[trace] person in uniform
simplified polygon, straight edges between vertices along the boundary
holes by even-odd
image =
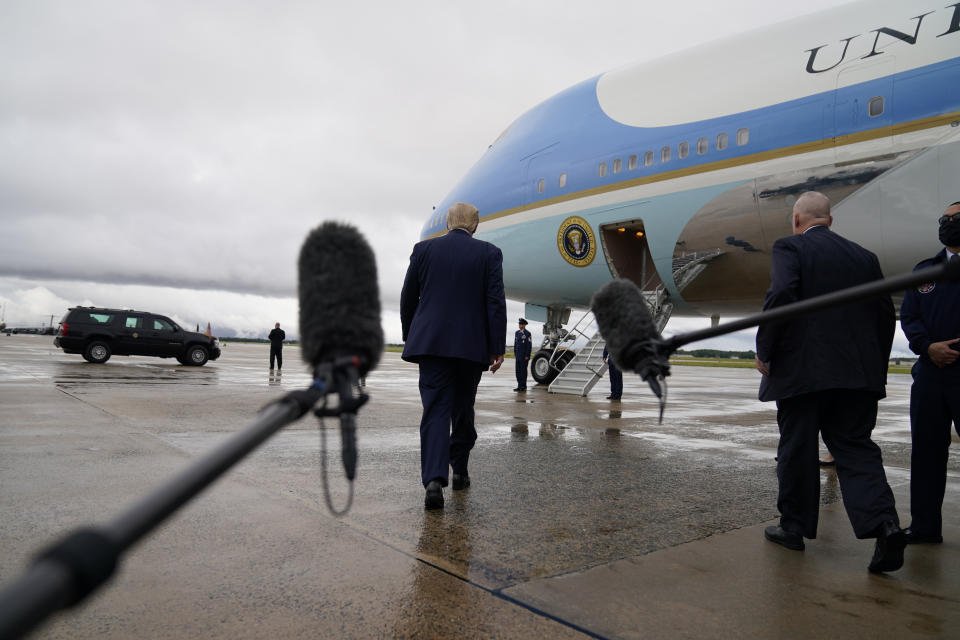
[[[268,335],[270,342],[270,370],[274,369],[275,362],[278,371],[282,369],[282,354],[283,342],[285,339],[285,332],[280,327],[280,323],[276,322],[274,328]]]
[[[818,465],[818,429],[836,461],[836,470],[847,514],[857,539],[876,538],[874,553],[867,569],[876,573],[902,568],[906,539],[899,525],[894,496],[885,476],[881,450],[871,439],[880,398],[884,397],[889,355],[895,330],[895,313],[890,295],[880,295],[868,299],[810,313],[788,320],[759,326],[756,337],[756,368],[763,374],[758,397],[763,401],[776,400],[780,437],[777,462],[779,524],[765,528],[766,539],[792,550],[804,550],[803,538],[816,538],[820,501],[820,475]],[[793,235],[776,240],[771,253],[771,285],[763,301],[765,310],[883,278],[877,255],[831,231],[830,200],[820,192],[806,192],[797,199],[792,214]]]
[[[443,508],[443,489],[447,484],[451,466],[453,491],[470,487],[468,458],[477,438],[474,422],[474,405],[477,388],[483,371],[489,369],[493,373],[502,365],[506,338],[506,304],[502,272],[502,251],[493,244],[472,238],[480,222],[477,208],[467,203],[455,203],[447,213],[447,234],[417,243],[414,247],[402,289],[400,303],[402,334],[405,343],[402,359],[419,364],[419,387],[423,408],[420,426],[421,448],[421,479],[426,490],[425,509]]]
[[[603,360],[608,366],[608,370],[610,381],[610,394],[605,398],[609,400],[621,400],[623,389],[623,379],[622,372],[616,366],[612,358],[610,358],[606,345],[602,355]]]
[[[527,390],[526,386],[529,360],[531,355],[532,347],[532,340],[530,332],[526,328],[528,322],[523,318],[519,318],[518,323],[519,328],[515,333],[514,348],[515,366],[517,381],[517,388],[514,389],[515,392],[522,392]]]
[[[942,505],[945,492],[948,451],[951,440],[950,425],[960,434],[960,282],[939,282],[921,285],[906,292],[901,308],[901,325],[910,347],[919,357],[912,369],[913,381],[910,406],[912,447],[910,489],[912,523],[905,531],[908,543],[942,543]],[[960,261],[960,201],[949,206],[939,220],[939,239],[945,248],[934,256],[917,264],[915,271],[948,261]]]

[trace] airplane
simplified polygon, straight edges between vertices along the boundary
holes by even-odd
[[[422,240],[445,233],[445,211],[457,200],[474,204],[482,212],[476,236],[501,248],[507,298],[524,301],[526,318],[544,323],[544,343],[530,361],[534,380],[547,384],[573,355],[562,347],[571,308],[586,308],[593,293],[612,278],[629,278],[641,288],[661,330],[671,315],[732,316],[758,312],[769,283],[769,255],[775,239],[791,234],[791,208],[800,193],[815,189],[831,197],[835,230],[876,253],[886,276],[905,272],[937,250],[935,219],[960,196],[960,4],[942,0],[877,0],[847,5],[711,43],[659,59],[631,65],[588,79],[542,102],[512,122],[436,208],[421,230]]]

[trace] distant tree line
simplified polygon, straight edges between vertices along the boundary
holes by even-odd
[[[731,358],[748,359],[752,360],[756,355],[753,350],[741,351],[724,351],[713,349],[698,349],[694,350],[678,350],[676,353],[680,355],[685,355],[700,358]]]

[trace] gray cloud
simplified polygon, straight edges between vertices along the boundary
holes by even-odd
[[[680,10],[673,5],[629,2],[496,2],[467,4],[429,0],[421,3],[189,2],[11,0],[0,5],[0,275],[28,280],[110,284],[130,296],[132,284],[154,288],[153,299],[186,289],[252,295],[257,301],[294,295],[298,247],[309,229],[325,219],[349,221],[364,233],[377,253],[384,310],[395,310],[410,249],[429,211],[515,117],[545,98],[577,82],[637,58],[649,58],[756,25],[841,3],[836,0],[811,0],[801,8],[744,0],[721,5],[698,0]]]

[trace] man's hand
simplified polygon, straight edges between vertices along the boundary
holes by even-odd
[[[763,375],[769,377],[770,373],[766,365],[760,360],[758,356],[755,356],[755,368]]]
[[[932,362],[938,367],[942,368],[955,362],[960,356],[960,352],[953,350],[950,345],[960,342],[960,338],[951,340],[931,343],[928,349],[928,354]]]
[[[490,372],[495,373],[499,369],[503,362],[504,358],[502,354],[501,355],[491,356],[490,359]]]

